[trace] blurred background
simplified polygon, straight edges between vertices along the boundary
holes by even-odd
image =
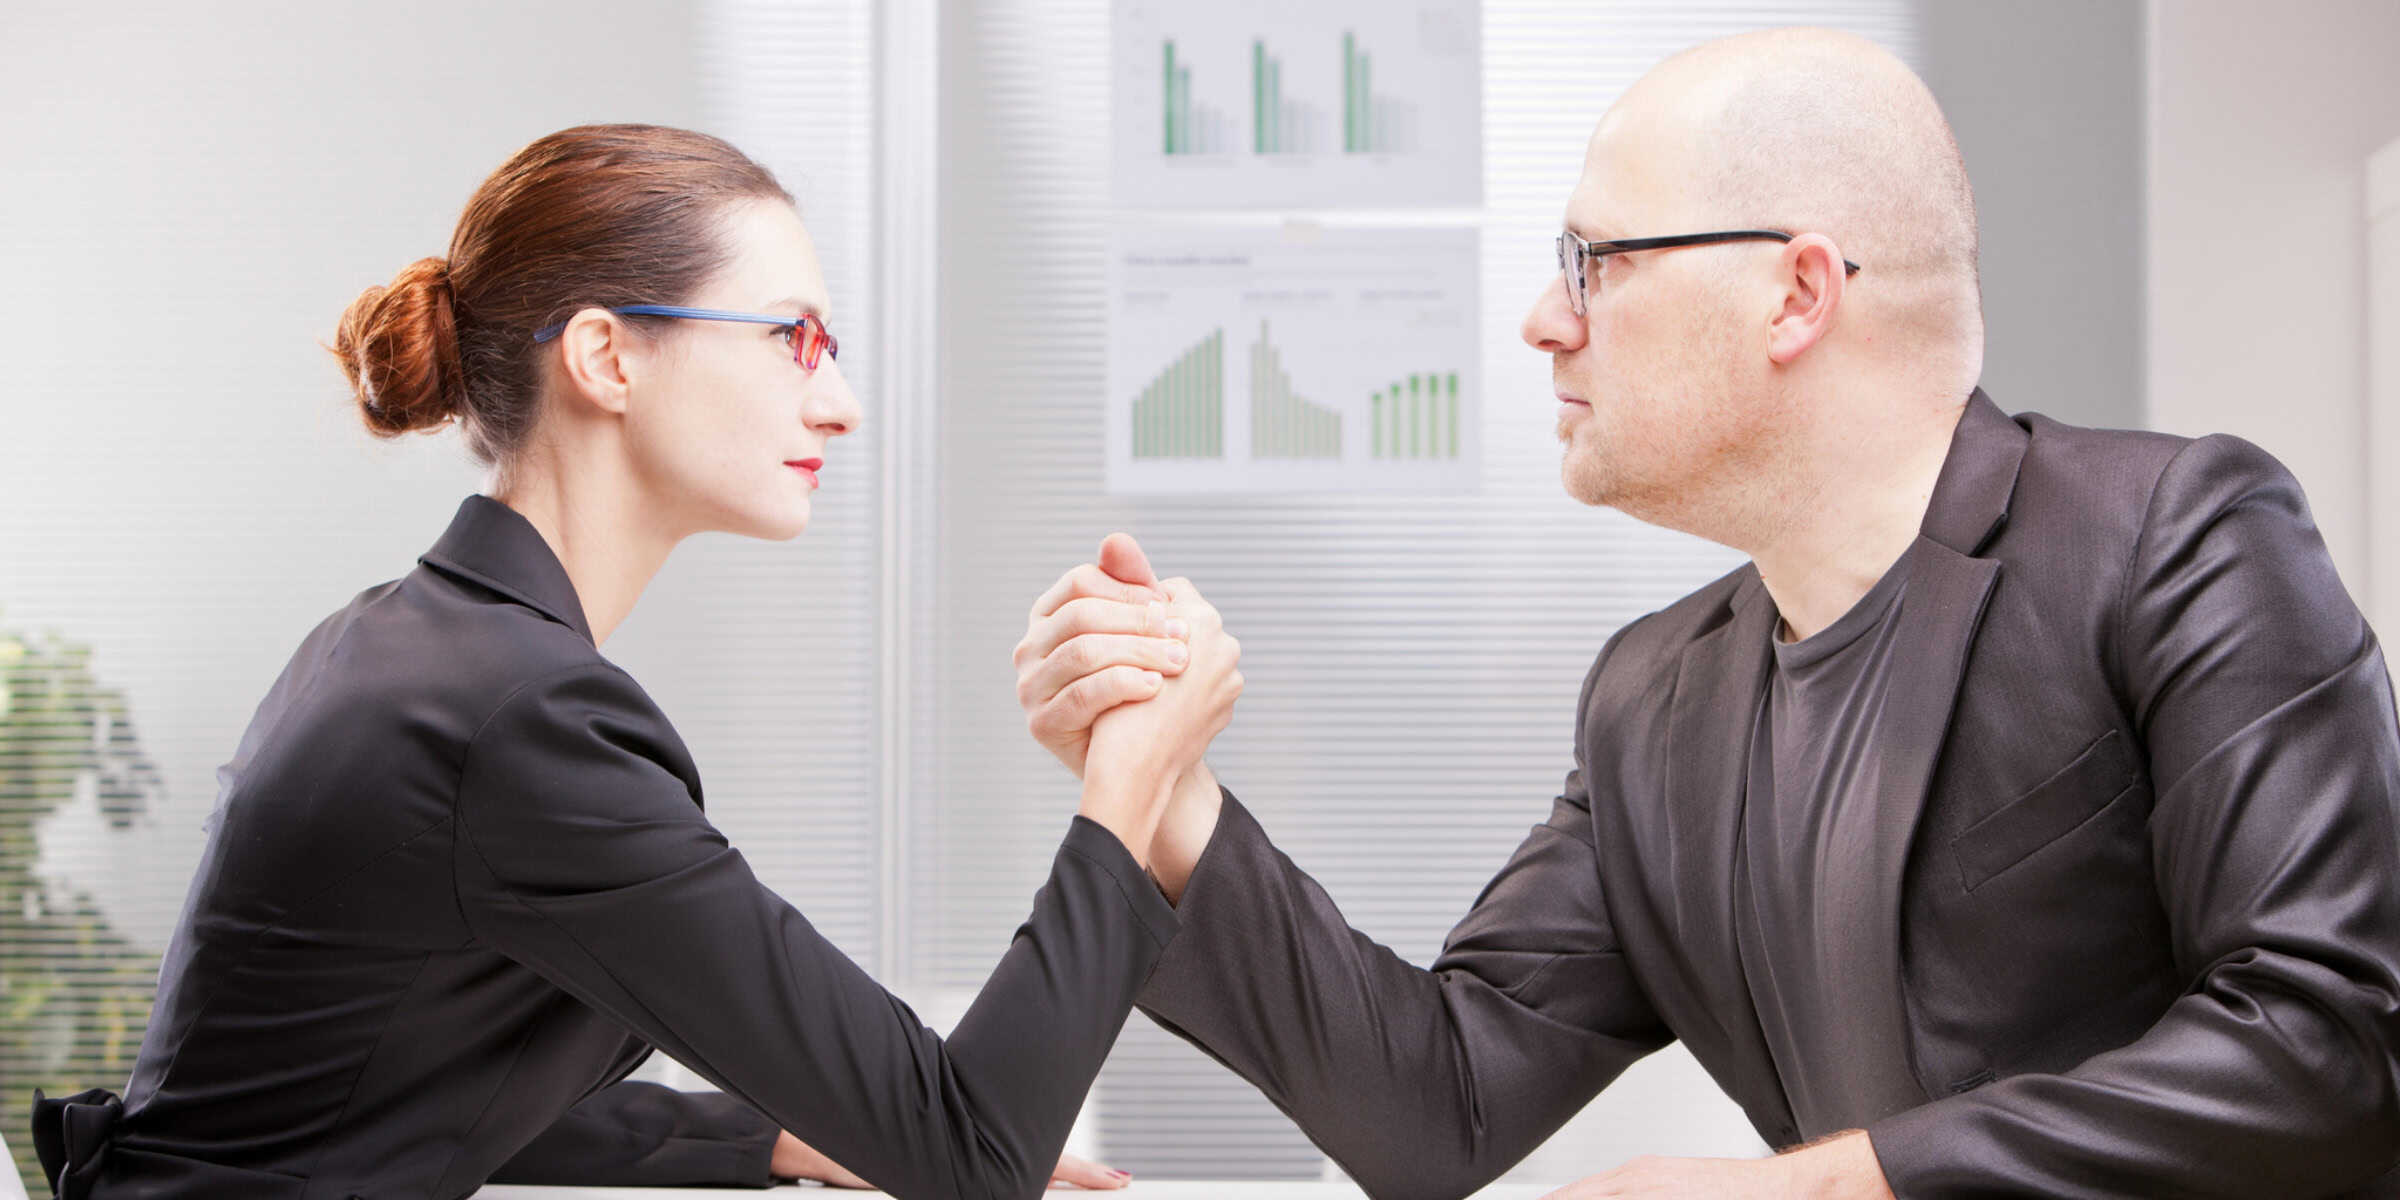
[[[1689,43],[1760,26],[1821,23],[1873,36],[1920,69],[1955,125],[1981,207],[1988,391],[2002,407],[2086,424],[2242,434],[2280,456],[2302,480],[2352,596],[2389,630],[2400,594],[2400,4],[2377,0],[2286,3],[1906,0],[1484,1],[1480,482],[1470,494],[1121,497],[1103,489],[1110,41],[1108,0],[896,0],[94,4],[9,0],[0,20],[0,862],[0,1132],[26,1163],[29,1090],[123,1087],[225,759],[297,639],[361,588],[405,573],[481,479],[455,438],[369,439],[323,346],[350,299],[446,242],[468,193],[520,144],[589,120],[689,125],[727,137],[782,176],[818,242],[866,431],[834,445],[810,532],[783,546],[706,536],[682,548],[607,649],[673,716],[706,774],[712,815],[768,881],[939,1028],[961,1010],[1023,916],[1077,800],[1074,782],[1025,735],[1008,658],[1031,599],[1114,528],[1139,534],[1162,569],[1199,581],[1244,643],[1245,696],[1211,763],[1361,927],[1420,964],[1551,800],[1568,765],[1576,686],[1612,631],[1737,564],[1730,552],[1572,503],[1559,490],[1547,361],[1517,340],[1518,317],[1555,271],[1550,244],[1592,123],[1632,78]],[[1136,1015],[1088,1107],[1076,1144],[1146,1178],[1320,1178],[1324,1158],[1249,1087]],[[1758,1139],[1685,1054],[1672,1047],[1637,1066],[1511,1177],[1563,1181],[1644,1153],[1757,1153]],[[649,1076],[696,1086],[663,1059]]]

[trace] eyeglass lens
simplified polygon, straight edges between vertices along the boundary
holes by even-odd
[[[838,341],[815,314],[807,314],[794,327],[794,354],[799,366],[809,370],[815,370],[823,358],[830,355],[838,360]]]
[[[1572,311],[1578,315],[1585,314],[1587,301],[1586,288],[1587,283],[1581,240],[1563,232],[1556,240],[1558,262]]]

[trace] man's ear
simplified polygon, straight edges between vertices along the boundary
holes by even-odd
[[[554,342],[567,377],[571,398],[621,416],[628,408],[630,381],[636,367],[633,331],[621,319],[601,308],[585,308],[574,315]]]
[[[1785,245],[1779,259],[1784,289],[1780,304],[1770,322],[1768,350],[1771,361],[1787,367],[1829,333],[1838,312],[1848,273],[1839,247],[1824,234],[1802,234]]]

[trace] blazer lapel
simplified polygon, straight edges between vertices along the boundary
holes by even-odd
[[[1676,928],[1684,936],[1724,937],[1726,950],[1732,949],[1732,864],[1741,823],[1749,739],[1771,659],[1770,639],[1774,610],[1754,572],[1747,572],[1728,600],[1728,619],[1693,642],[1681,655],[1670,710],[1670,742],[1666,767],[1667,826]]]
[[[1788,1099],[1775,1071],[1742,962],[1735,919],[1736,886],[1750,740],[1770,664],[1774,609],[1754,571],[1748,569],[1727,602],[1727,619],[1695,640],[1680,656],[1670,708],[1665,768],[1666,908],[1672,912],[1672,953],[1704,1005],[1701,1015],[1714,1022],[1721,1055],[1693,1030],[1678,1031],[1713,1073],[1738,1073],[1747,1086],[1725,1085],[1762,1129],[1792,1126]]]
[[[587,641],[594,641],[583,607],[564,567],[534,524],[505,504],[484,495],[471,495],[463,501],[453,521],[434,547],[418,559],[423,565],[472,582],[526,606],[575,631]]]
[[[1848,1120],[1859,1124],[1924,1101],[1928,1094],[1915,1065],[1901,962],[1902,891],[1913,837],[1928,799],[1977,631],[2001,571],[1998,559],[1977,557],[2004,526],[2029,435],[1977,389],[1965,406],[1912,553],[1894,633],[1898,670],[1885,699],[1884,725],[1868,793],[1874,798],[1871,820],[1844,824],[1845,841],[1825,884],[1853,898],[1848,910],[1866,913],[1852,938],[1838,942],[1844,967],[1860,982],[1844,1060],[1860,1064]]]
[[[1826,895],[1836,910],[1864,913],[1855,929],[1826,931],[1845,976],[1857,981],[1853,1010],[1841,1023],[1850,1044],[1837,1049],[1840,1060],[1856,1064],[1841,1122],[1862,1124],[1929,1098],[1915,1066],[1901,963],[1902,888],[1911,842],[1927,800],[1977,629],[2000,569],[1997,561],[1967,557],[1927,538],[1916,544],[1894,634],[1895,661],[1904,666],[1889,682],[1877,752],[1864,793],[1874,799],[1867,820],[1841,823],[1842,845],[1830,858]]]

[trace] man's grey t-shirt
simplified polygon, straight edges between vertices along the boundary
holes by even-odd
[[[1735,908],[1742,959],[1765,1038],[1802,1129],[1856,1126],[1883,1114],[1864,1110],[1864,1080],[1852,1080],[1838,1027],[1861,1007],[1859,988],[1893,988],[1894,981],[1854,970],[1874,900],[1865,873],[1837,870],[1828,859],[1835,847],[1872,845],[1871,832],[1853,827],[1876,819],[1875,768],[1892,674],[1911,665],[1894,659],[1894,639],[1910,558],[1903,554],[1847,613],[1823,630],[1799,642],[1774,641],[1772,664],[1751,738]]]

